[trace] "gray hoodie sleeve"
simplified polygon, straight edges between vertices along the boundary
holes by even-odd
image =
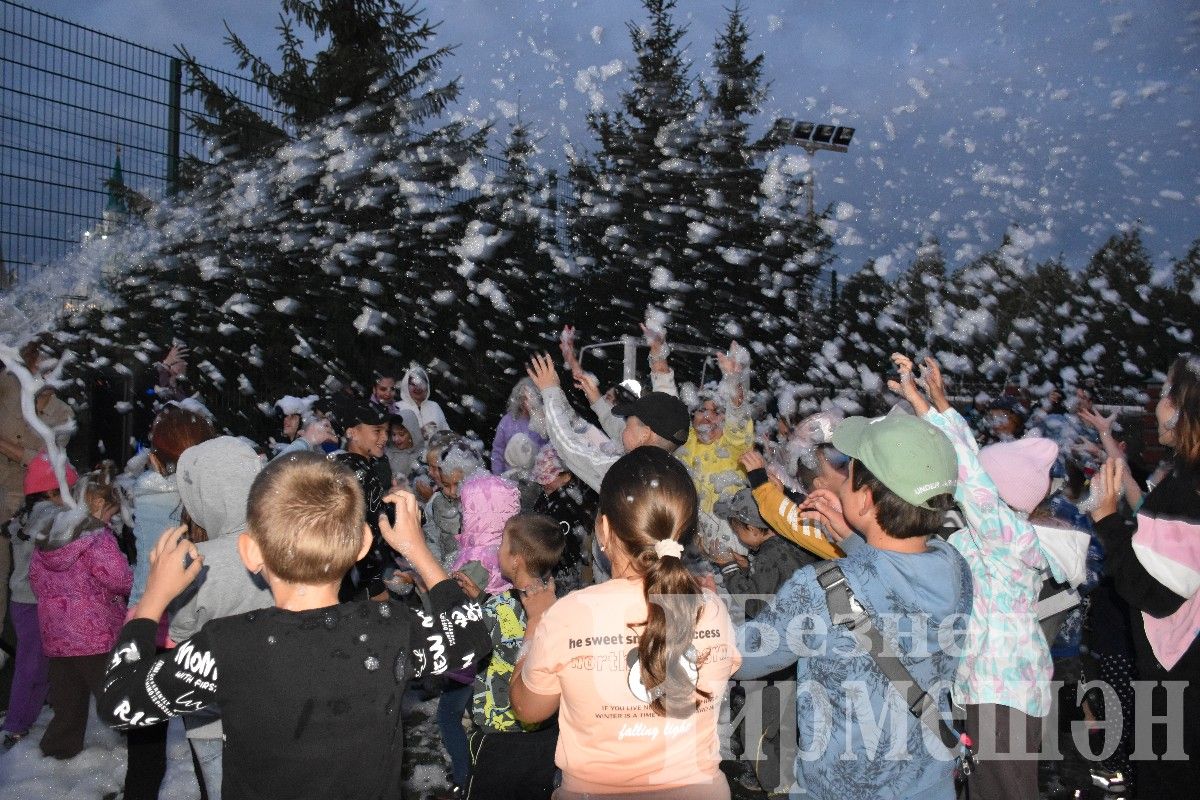
[[[599,491],[603,477],[619,456],[608,454],[586,439],[584,435],[574,429],[575,416],[561,387],[550,387],[542,391],[542,395],[548,436],[563,463],[569,471],[594,490]]]
[[[605,434],[615,441],[619,441],[622,437],[625,425],[624,419],[613,415],[612,410],[613,406],[602,397],[590,406],[596,415]]]

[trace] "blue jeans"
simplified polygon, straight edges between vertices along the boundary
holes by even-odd
[[[200,766],[204,784],[209,800],[220,800],[223,771],[222,766],[223,740],[212,738],[188,738],[189,742]]]
[[[451,759],[451,772],[454,783],[461,787],[466,787],[470,771],[470,760],[468,739],[462,724],[463,714],[473,698],[473,685],[448,681],[439,700],[437,712],[437,721],[444,745]]]

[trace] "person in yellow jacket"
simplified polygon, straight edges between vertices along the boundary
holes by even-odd
[[[699,405],[692,411],[692,425],[686,442],[674,455],[689,468],[696,484],[701,510],[711,513],[719,499],[734,494],[746,484],[738,459],[754,445],[754,427],[745,398],[745,382],[748,372],[744,349],[733,342],[728,352],[717,357],[723,377],[716,391],[701,392]]]

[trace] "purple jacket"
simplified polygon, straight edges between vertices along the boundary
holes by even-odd
[[[546,438],[531,430],[528,418],[515,417],[507,412],[502,418],[496,430],[491,453],[491,465],[493,474],[500,475],[508,469],[504,456],[509,440],[518,433],[525,433],[539,449],[547,443]]]
[[[132,571],[109,529],[101,528],[85,532],[69,543],[56,549],[35,549],[30,568],[30,583],[38,600],[39,623],[45,654],[50,657],[84,656],[108,652],[114,644],[123,625],[126,612],[126,600],[132,585]]]

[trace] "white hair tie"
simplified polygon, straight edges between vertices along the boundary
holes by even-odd
[[[684,551],[683,545],[677,541],[669,538],[656,542],[654,548],[656,555],[661,559],[669,556],[680,559]]]

